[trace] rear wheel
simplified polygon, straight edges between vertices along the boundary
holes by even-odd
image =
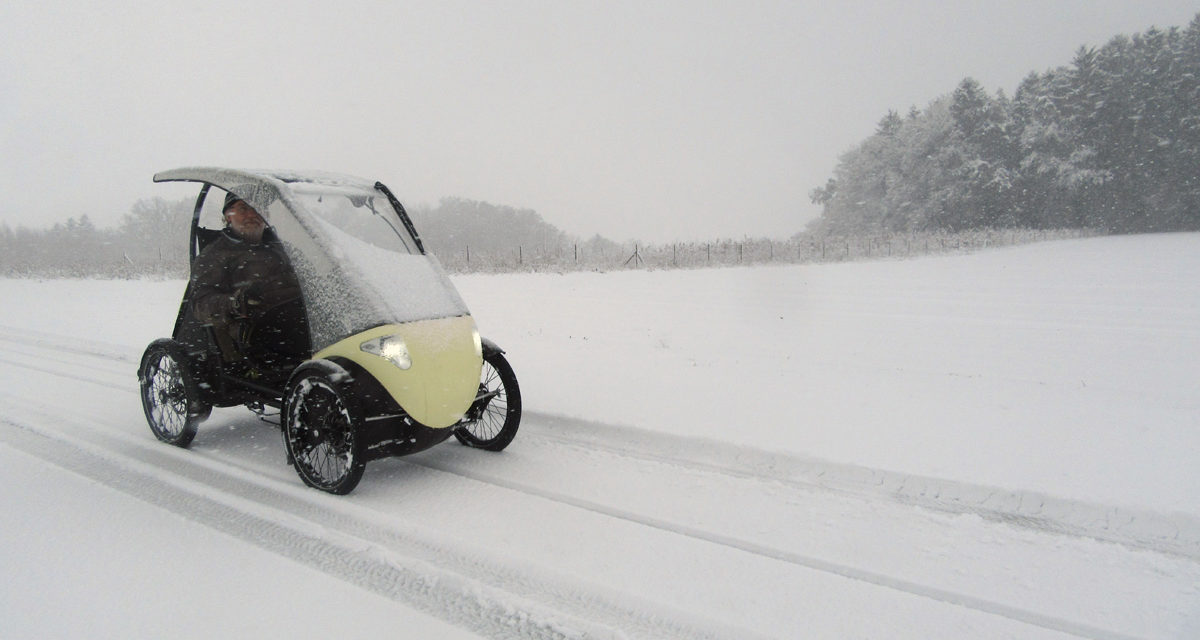
[[[309,486],[334,494],[343,495],[353,490],[361,480],[365,467],[365,457],[361,431],[362,415],[352,397],[333,377],[322,371],[301,371],[289,383],[284,402],[284,437],[288,455],[301,479]]]
[[[191,372],[188,359],[181,346],[173,340],[161,339],[150,344],[144,353],[139,368],[140,395],[147,420],[152,431],[159,440],[181,447],[187,447],[196,435],[199,423],[208,417],[212,407],[199,400],[199,390]]]
[[[481,376],[478,398],[469,410],[465,422],[454,431],[455,436],[464,445],[492,451],[499,451],[505,448],[516,435],[521,417],[521,395],[515,374],[503,354],[496,352],[485,356]]]

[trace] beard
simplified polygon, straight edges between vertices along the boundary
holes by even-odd
[[[263,225],[253,225],[248,229],[244,230],[241,234],[246,241],[256,244],[261,242],[265,228]]]
[[[245,241],[257,244],[261,241],[266,225],[265,221],[261,219],[244,220],[239,223],[230,220],[230,227],[238,237]]]

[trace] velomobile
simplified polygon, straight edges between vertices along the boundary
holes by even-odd
[[[522,414],[518,382],[501,348],[481,336],[467,307],[436,259],[427,253],[405,208],[384,184],[337,174],[194,167],[157,173],[154,182],[185,181],[199,184],[199,193],[192,218],[189,255],[193,271],[204,248],[228,231],[222,203],[242,199],[268,222],[260,242],[282,253],[299,286],[259,307],[244,336],[249,342],[263,326],[271,327],[269,364],[261,365],[220,338],[212,323],[199,319],[193,304],[195,277],[185,290],[171,338],[158,339],[147,347],[138,370],[143,408],[152,431],[161,441],[187,448],[213,407],[245,406],[263,416],[278,415],[288,461],[308,486],[341,495],[357,487],[368,460],[420,452],[453,436],[464,445],[495,451],[505,448],[516,434]]]

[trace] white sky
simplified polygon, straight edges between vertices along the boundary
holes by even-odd
[[[409,206],[457,196],[536,210],[548,221],[575,235],[658,241],[793,234],[818,213],[806,194],[830,176],[839,155],[869,135],[887,110],[924,106],[968,76],[1011,94],[1025,74],[1067,64],[1079,45],[1102,46],[1112,35],[1187,24],[1200,8],[1193,0],[1093,0],[761,2],[357,2],[299,3],[233,1],[81,2],[15,0],[0,4],[0,223],[38,227],[87,213],[99,226],[114,225],[139,197],[182,197],[192,190],[150,182],[155,171],[188,165],[329,170],[384,180]]]

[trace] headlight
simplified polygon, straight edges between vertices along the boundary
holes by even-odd
[[[376,338],[365,342],[359,346],[362,351],[384,358],[402,370],[407,370],[413,365],[406,346],[402,339],[398,336],[393,335]]]
[[[473,330],[472,333],[475,351],[477,356],[482,357],[483,353],[482,348],[482,340],[478,330]]]

